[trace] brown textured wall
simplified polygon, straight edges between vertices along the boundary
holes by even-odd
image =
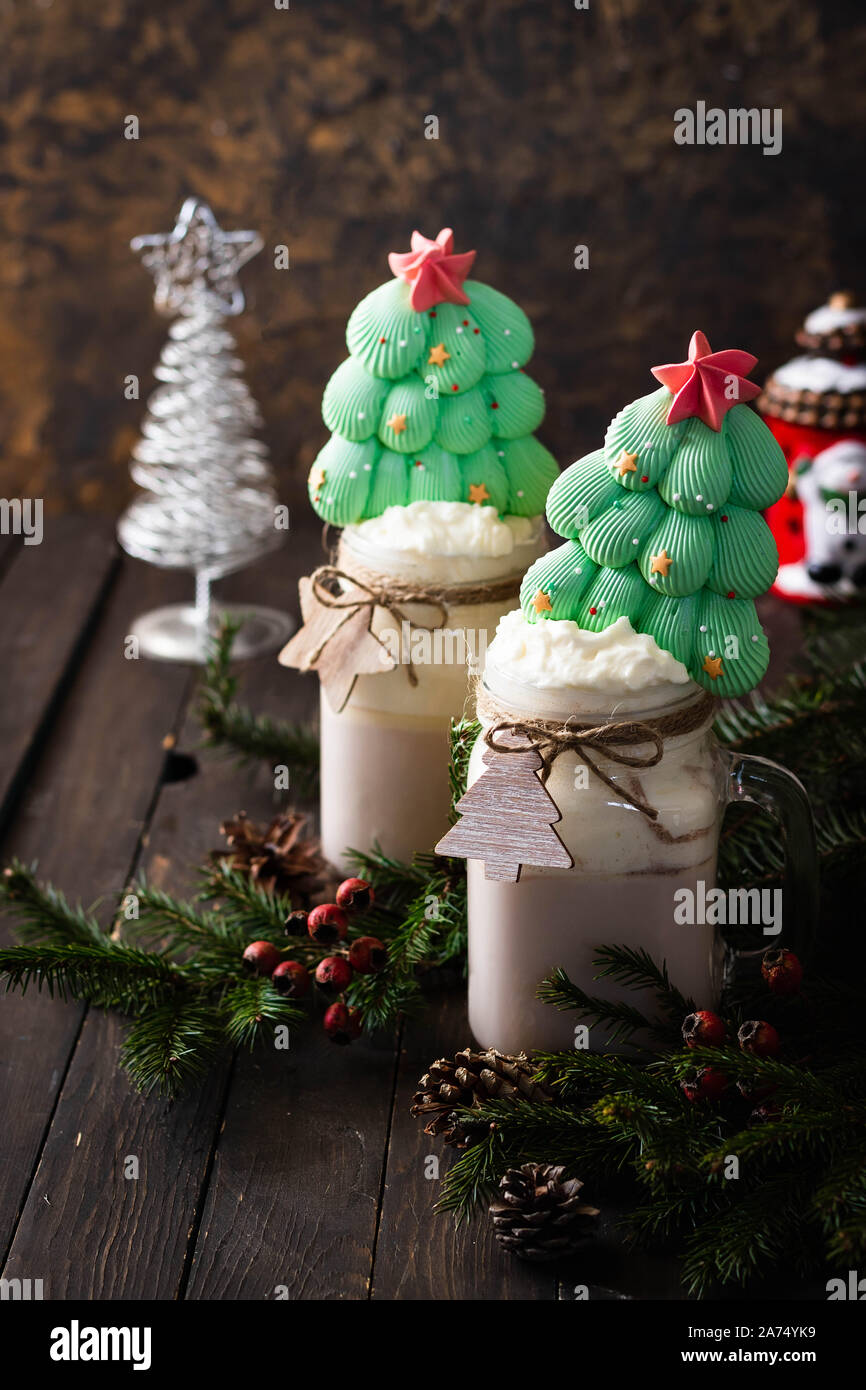
[[[344,323],[357,299],[387,277],[386,251],[405,248],[413,225],[433,236],[443,224],[455,227],[458,249],[478,247],[477,276],[513,295],[533,318],[538,343],[531,372],[548,392],[549,414],[541,434],[563,464],[596,444],[607,417],[650,384],[648,365],[682,356],[693,327],[704,327],[714,346],[748,346],[769,366],[789,354],[791,332],[803,313],[838,284],[861,286],[866,206],[862,194],[866,29],[859,0],[589,0],[589,11],[576,11],[572,0],[294,0],[287,11],[257,0],[1,0],[0,195],[5,246],[0,262],[0,495],[42,495],[52,509],[82,505],[112,513],[130,492],[125,465],[144,406],[123,398],[123,376],[136,372],[148,390],[165,327],[151,309],[151,279],[128,249],[130,236],[169,229],[185,194],[194,191],[211,200],[225,227],[259,227],[269,246],[288,244],[292,269],[278,272],[263,254],[244,271],[250,311],[235,325],[252,387],[262,406],[284,496],[292,497],[324,435],[318,411],[322,385],[344,355]],[[752,148],[680,148],[672,142],[673,111],[699,99],[718,106],[780,106],[784,114],[784,152],[773,159]],[[573,269],[572,247],[590,245],[591,270]],[[124,116],[139,116],[140,140],[123,139]],[[423,138],[427,114],[440,117],[439,141]]]

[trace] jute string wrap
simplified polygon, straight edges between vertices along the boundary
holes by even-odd
[[[488,747],[500,754],[520,753],[532,746],[543,760],[539,772],[542,782],[546,782],[557,758],[566,751],[574,752],[592,772],[618,797],[655,822],[658,811],[619,785],[593,760],[592,753],[621,766],[645,770],[657,765],[663,757],[665,740],[694,731],[709,719],[715,707],[714,697],[706,692],[697,700],[678,711],[655,718],[610,722],[599,725],[577,722],[572,715],[564,721],[541,720],[530,717],[515,718],[492,697],[480,681],[477,688],[477,709],[479,717],[491,724],[483,736]],[[630,754],[622,750],[651,743],[653,751],[642,755]],[[510,741],[502,742],[503,734]]]
[[[446,585],[440,584],[424,584],[371,570],[353,559],[347,562],[342,552],[337,557],[338,563],[319,566],[309,578],[318,602],[328,608],[348,610],[353,614],[368,609],[371,624],[376,607],[385,610],[398,626],[404,622],[411,628],[432,632],[444,626],[448,619],[450,607],[493,603],[519,595],[521,578],[513,576],[484,582]],[[427,605],[439,611],[439,621],[431,624],[421,622],[408,616],[400,605],[409,603]],[[406,669],[411,686],[417,685],[418,680],[411,657],[407,652]],[[351,586],[351,592],[340,592],[339,584]],[[340,562],[351,564],[351,569],[343,569]]]

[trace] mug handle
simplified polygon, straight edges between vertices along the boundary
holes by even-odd
[[[806,790],[795,774],[771,760],[720,748],[728,773],[727,802],[751,802],[772,816],[779,824],[783,832],[785,855],[783,883],[783,930],[778,938],[768,942],[758,951],[737,952],[740,957],[760,955],[769,945],[784,945],[804,960],[809,957],[817,929],[820,902],[818,854],[812,810]]]

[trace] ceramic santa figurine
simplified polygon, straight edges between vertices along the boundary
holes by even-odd
[[[824,305],[809,314],[795,340],[804,351],[776,371],[768,380],[756,405],[785,453],[791,480],[784,496],[766,515],[779,547],[780,567],[772,592],[795,602],[836,602],[866,595],[866,307],[857,307],[853,294],[839,291]]]

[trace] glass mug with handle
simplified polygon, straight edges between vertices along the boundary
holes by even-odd
[[[649,1017],[655,1013],[652,993],[632,990],[610,979],[596,979],[595,952],[603,945],[644,948],[658,965],[665,961],[672,983],[699,1008],[717,1008],[726,958],[722,927],[746,921],[754,930],[758,952],[783,942],[799,954],[807,951],[817,918],[817,854],[811,811],[804,788],[793,774],[769,761],[723,748],[711,731],[716,708],[696,683],[661,685],[614,700],[595,690],[539,687],[498,670],[491,652],[478,701],[483,730],[469,758],[469,787],[485,772],[486,733],[495,722],[531,718],[564,727],[639,721],[688,730],[663,739],[661,758],[652,764],[654,744],[628,748],[628,763],[592,750],[590,767],[578,750],[562,750],[552,763],[546,787],[561,815],[554,830],[573,860],[571,868],[522,865],[518,882],[487,877],[482,860],[468,861],[469,1023],[478,1044],[508,1052],[575,1047],[577,1016],[537,999],[537,985],[558,966],[586,993],[631,1003]],[[782,890],[717,889],[716,876],[720,832],[726,807],[735,800],[753,802],[780,822],[785,844],[785,876]],[[607,1050],[611,1045],[609,1030],[596,1025],[590,1029],[589,1047]],[[641,809],[641,803],[658,812],[654,820]]]

